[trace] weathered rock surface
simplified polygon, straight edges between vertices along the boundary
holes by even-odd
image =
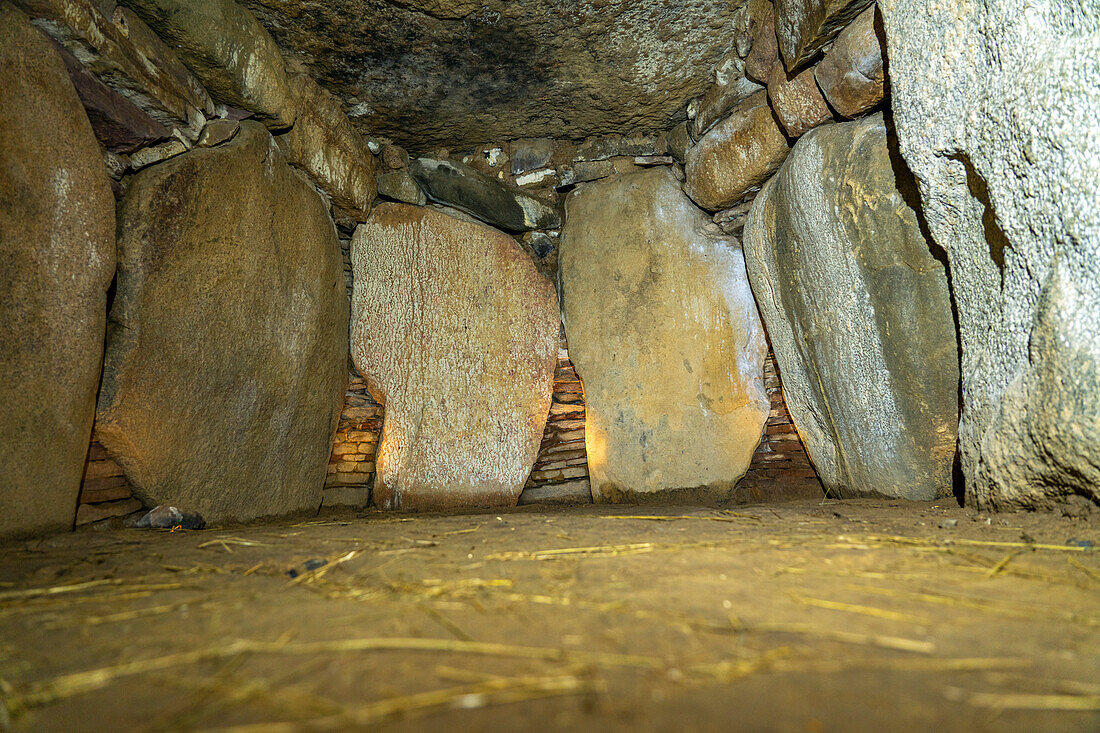
[[[214,105],[204,87],[180,61],[173,51],[137,17],[127,9],[94,0],[17,0],[16,4],[21,6],[34,21],[78,58],[96,77],[121,94],[158,122],[171,129],[176,127],[192,141],[202,127],[203,116],[213,116]]]
[[[407,203],[419,206],[423,206],[426,202],[426,196],[410,173],[406,170],[391,170],[377,177],[378,193],[382,196],[395,201]]]
[[[789,144],[767,100],[767,94],[762,91],[745,100],[724,120],[713,128],[687,153],[685,167],[686,180],[684,191],[702,208],[712,211],[726,208],[736,203],[752,189],[761,184],[778,169],[789,152]]]
[[[1100,215],[1096,187],[1100,176],[1100,139],[1095,132],[1100,113],[1100,20],[1095,3],[1033,2],[1024,8],[1002,0],[980,0],[960,6],[888,0],[881,5],[890,57],[889,76],[901,153],[921,184],[921,198],[931,235],[947,251],[963,355],[961,448],[968,500],[981,507],[1036,507],[1073,494],[1100,501]]]
[[[514,176],[545,167],[549,164],[553,154],[553,141],[547,138],[539,138],[535,139],[523,139],[512,141],[509,145],[510,170],[512,175]]]
[[[306,74],[295,74],[290,77],[290,85],[295,94],[295,106],[299,110],[292,129],[275,138],[290,164],[302,169],[339,206],[360,222],[366,219],[376,194],[376,160],[363,139],[344,114],[341,104]]]
[[[196,143],[200,147],[212,147],[231,140],[239,131],[239,121],[228,119],[215,119],[206,124]]]
[[[682,164],[686,159],[687,152],[693,146],[694,142],[690,135],[687,122],[684,122],[672,129],[668,135],[668,151],[676,161]]]
[[[768,182],[755,201],[745,229],[744,249],[753,290],[765,321],[783,381],[788,408],[819,477],[830,495],[883,495],[924,501],[951,494],[958,414],[958,354],[945,267],[932,256],[916,216],[897,187],[881,114],[863,120],[818,128],[801,139],[777,176]]]
[[[382,507],[427,510],[469,506],[514,506],[536,458],[550,404],[558,342],[559,316],[556,293],[512,238],[473,220],[459,219],[429,208],[383,203],[356,229],[351,252],[354,273],[352,355],[373,396],[385,405],[382,439],[376,460],[375,504]]]
[[[432,200],[459,209],[500,228],[515,232],[538,229],[551,229],[559,227],[561,222],[558,212],[538,199],[460,163],[420,157],[410,163],[410,171],[421,187]]]
[[[294,123],[297,112],[294,91],[289,83],[282,55],[270,36],[249,11],[232,0],[128,0],[127,4],[163,39],[172,44],[187,65],[217,99],[249,111],[273,130],[284,130]]]
[[[338,98],[344,101],[361,132],[384,135],[421,156],[444,144],[460,151],[484,142],[546,136],[564,138],[665,130],[681,120],[684,103],[705,91],[715,64],[730,47],[730,29],[741,0],[605,0],[594,2],[562,2],[558,0],[348,0],[317,3],[310,0],[244,0],[289,55],[298,59]]]
[[[127,153],[148,144],[164,140],[171,135],[170,131],[120,94],[99,80],[74,56],[63,46],[55,42],[55,49],[62,60],[84,108],[96,137],[107,150],[116,153]]]
[[[0,537],[32,534],[72,527],[91,429],[104,337],[107,288],[115,269],[114,200],[104,162],[80,101],[50,41],[10,4],[0,2],[0,177],[0,320],[4,323],[0,349],[0,475]]]
[[[832,119],[832,114],[815,80],[813,67],[789,76],[781,62],[777,62],[768,81],[768,96],[772,107],[789,137],[795,138],[799,137],[809,130]]]
[[[686,500],[708,502],[726,499],[747,469],[770,409],[761,378],[767,346],[745,272],[743,256],[735,241],[706,234],[711,220],[687,199],[670,169],[658,168],[582,186],[569,195],[559,257],[570,356],[583,383],[587,414],[584,430],[593,497],[597,502]]]
[[[745,73],[745,61],[737,57],[732,51],[717,65],[715,73],[715,82],[702,97],[695,102],[694,115],[690,122],[692,137],[699,138],[709,130],[740,102],[762,89],[760,85],[746,78]]]
[[[788,70],[793,72],[810,60],[849,23],[876,0],[775,0],[776,31],[779,49]]]
[[[826,99],[839,114],[846,117],[854,117],[872,108],[883,98],[885,90],[885,39],[877,6],[873,6],[862,13],[840,33],[824,58],[814,69],[815,78]]]
[[[244,520],[319,507],[331,442],[346,384],[348,310],[339,244],[325,203],[312,187],[288,166],[264,126],[247,120],[232,141],[213,148],[199,148],[135,175],[119,208],[119,272],[97,415],[97,436],[126,471],[136,495],[150,505],[171,505],[213,521]]]
[[[772,3],[766,2],[758,14],[758,20],[753,32],[753,42],[750,52],[746,58],[746,74],[749,78],[762,84],[766,84],[772,69],[778,59],[778,44],[776,34],[774,12]]]

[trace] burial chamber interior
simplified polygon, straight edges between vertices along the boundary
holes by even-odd
[[[335,0],[0,0],[0,247],[4,255],[4,448],[0,453],[0,728],[353,728],[379,725],[683,730],[728,728],[735,709],[745,729],[1083,729],[1100,725],[1096,534],[1100,479],[1100,286],[1096,68],[1069,66],[1080,48],[1100,51],[1096,12],[1040,0],[1025,14],[1001,0],[950,10],[918,0]]]

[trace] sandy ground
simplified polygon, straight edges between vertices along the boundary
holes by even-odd
[[[1100,730],[1100,551],[1079,545],[1100,542],[1099,517],[1042,514],[984,515],[952,505],[875,501],[814,502],[719,509],[594,506],[435,516],[348,513],[199,532],[126,530],[70,534],[0,546],[0,686],[14,730],[382,730],[847,731],[936,730],[941,731]]]

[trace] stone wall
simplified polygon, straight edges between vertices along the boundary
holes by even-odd
[[[764,368],[765,387],[770,401],[770,411],[760,443],[752,458],[748,472],[737,488],[736,500],[746,502],[777,501],[823,497],[823,488],[809,459],[786,405],[781,377],[770,346]]]
[[[133,497],[132,488],[122,469],[111,457],[106,449],[100,444],[94,431],[93,431],[82,478],[79,500],[74,524],[79,527],[118,517],[124,517],[142,508],[142,503]]]
[[[591,502],[591,498],[585,441],[585,399],[582,385],[569,357],[564,328],[561,329],[557,368],[555,372],[552,402],[541,446],[530,476],[519,500],[519,504],[576,503]]]
[[[330,459],[323,497],[323,506],[347,506],[362,507],[368,504],[375,474],[375,457],[382,426],[383,408],[369,394],[365,380],[351,367],[344,406],[341,412]]]

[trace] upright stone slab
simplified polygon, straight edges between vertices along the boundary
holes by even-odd
[[[114,203],[107,172],[93,132],[65,68],[48,39],[11,5],[0,1],[0,319],[4,329],[0,339],[0,527],[0,537],[25,535],[72,527],[92,422],[106,316],[106,291],[114,271]]]
[[[1096,2],[977,0],[963,4],[931,4],[914,0],[884,0],[879,4],[884,18],[894,112],[901,153],[921,183],[921,198],[931,236],[947,251],[963,354],[961,448],[968,500],[983,508],[1040,507],[1075,495],[1100,502],[1100,208],[1097,191],[1100,178],[1100,17]]]
[[[537,455],[550,404],[558,348],[559,316],[556,292],[512,238],[480,223],[436,210],[385,202],[355,231],[351,255],[354,274],[352,356],[375,398],[386,406],[382,437],[376,460],[375,505],[389,509],[436,510],[459,507],[515,505]]]
[[[570,357],[584,385],[587,412],[585,434],[592,492],[596,502],[690,501],[711,502],[728,498],[746,471],[768,415],[769,402],[761,381],[767,346],[736,239],[710,233],[718,228],[683,193],[670,170],[660,168],[586,184],[569,195],[559,257]]]
[[[802,137],[777,175],[769,181],[754,203],[745,231],[745,251],[752,288],[765,320],[782,378],[788,408],[821,480],[831,496],[878,495],[926,501],[951,494],[958,414],[958,352],[944,266],[932,255],[906,196],[916,196],[910,187],[903,195],[894,182],[900,173],[893,166],[880,113],[860,121],[819,127]]]
[[[137,495],[149,504],[165,504],[201,514],[208,522],[249,519],[318,508],[325,479],[331,441],[346,384],[348,310],[339,243],[325,204],[312,187],[288,166],[268,132],[257,122],[243,122],[233,140],[213,148],[198,148],[135,174],[119,209],[119,272],[97,415],[97,436],[126,471]]]

